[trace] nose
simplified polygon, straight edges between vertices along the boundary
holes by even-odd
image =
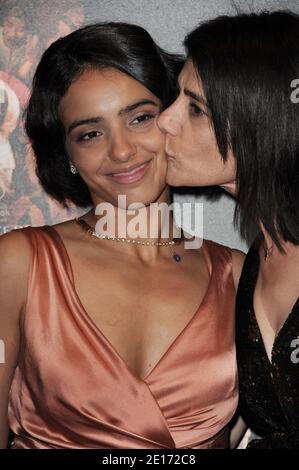
[[[115,161],[122,162],[126,162],[130,160],[132,156],[136,155],[137,148],[131,136],[124,130],[118,130],[113,133],[111,139],[110,154],[110,158]]]
[[[158,119],[158,126],[162,132],[175,136],[179,133],[180,129],[180,125],[178,117],[178,113],[176,111],[176,102],[173,103],[173,104],[163,111],[160,115]]]

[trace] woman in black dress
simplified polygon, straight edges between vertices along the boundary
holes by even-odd
[[[261,231],[247,254],[240,281],[237,299],[237,349],[239,368],[240,398],[240,412],[249,427],[262,438],[250,441],[249,447],[270,448],[299,448],[299,168],[299,17],[292,12],[276,12],[217,18],[201,25],[188,35],[185,41],[188,59],[179,79],[181,91],[176,101],[159,117],[159,125],[166,133],[166,151],[168,155],[168,183],[174,186],[205,186],[218,185],[237,198],[236,219],[240,224],[241,233],[248,237],[254,224]]]

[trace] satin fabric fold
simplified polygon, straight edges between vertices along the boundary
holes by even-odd
[[[227,447],[226,425],[234,414],[237,404],[237,373],[234,340],[234,314],[235,292],[232,276],[231,251],[213,242],[204,241],[202,249],[211,273],[209,286],[201,304],[191,320],[177,337],[147,377],[142,380],[133,373],[85,311],[75,290],[72,268],[65,246],[58,232],[50,226],[36,228],[28,227],[19,230],[29,239],[32,247],[32,261],[29,277],[27,302],[25,308],[20,357],[10,392],[9,409],[9,424],[16,437],[11,448],[100,448],[104,449],[147,448],[167,449],[174,448],[200,448]]]

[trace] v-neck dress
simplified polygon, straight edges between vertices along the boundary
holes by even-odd
[[[239,374],[240,412],[250,428],[263,438],[255,439],[249,443],[249,447],[256,448],[299,448],[299,298],[276,337],[273,345],[270,363],[256,318],[253,306],[254,293],[259,271],[259,248],[257,240],[247,254],[240,279],[237,296],[236,311],[236,335],[237,355]]]
[[[41,227],[28,227],[21,229],[32,245],[32,259],[29,276],[27,300],[24,311],[19,362],[12,383],[9,400],[9,422],[14,438],[11,448],[70,448],[122,449],[225,448],[228,444],[227,425],[235,413],[238,399],[236,354],[234,341],[235,329],[234,309],[235,305],[235,292],[232,274],[231,250],[213,242],[204,241],[202,249],[210,272],[210,282],[203,300],[192,318],[172,343],[146,378],[137,378],[84,309],[76,292],[71,263],[63,240],[55,229],[48,225]]]

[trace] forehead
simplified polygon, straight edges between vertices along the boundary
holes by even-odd
[[[97,91],[99,94],[103,91],[107,92],[110,89],[119,90],[119,93],[127,89],[143,92],[151,92],[141,83],[125,73],[113,68],[106,68],[108,69],[96,70],[97,69],[87,70],[74,81],[69,88],[66,94],[70,94],[75,92],[79,89],[86,94]]]
[[[60,102],[59,108],[60,112],[64,115],[75,112],[79,110],[85,111],[115,109],[125,106],[138,99],[146,98],[160,102],[143,84],[126,74],[116,69],[112,69],[94,70],[90,70],[86,71],[76,80],[72,83]]]
[[[191,59],[188,59],[179,75],[179,80],[178,78],[179,84],[181,89],[187,89],[194,92],[198,93],[198,92],[202,93],[202,88],[201,84],[200,79]]]

